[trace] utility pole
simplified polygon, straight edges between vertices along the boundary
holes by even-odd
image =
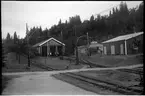
[[[28,68],[30,68],[30,58],[29,45],[29,40],[28,31],[28,27],[26,22],[26,31],[27,39],[28,51]]]
[[[28,68],[30,68],[30,46],[29,48],[30,44],[29,46],[29,40],[30,36],[31,36],[36,32],[31,33],[31,35],[29,35],[29,32],[28,27],[26,22],[26,37],[28,48]]]
[[[133,32],[136,33],[136,28],[137,27],[133,26]]]
[[[77,39],[76,30],[76,26],[74,27],[75,29],[74,28],[75,34],[75,36],[77,41],[76,42],[76,48],[75,46],[76,54],[76,65],[80,64],[79,63],[78,52],[77,42],[78,40]]]
[[[20,41],[19,40],[20,40],[18,35],[18,43],[19,53],[19,65],[20,63]]]
[[[87,47],[89,47],[89,42],[88,31],[87,34]]]
[[[88,31],[87,34],[87,48],[89,56],[90,56],[89,47],[89,40]]]
[[[80,64],[79,63],[78,51],[78,48],[76,44],[76,65]]]
[[[64,49],[64,48],[62,48],[63,50],[62,55],[62,59],[63,61]],[[63,35],[61,30],[61,35],[62,41],[63,43]],[[64,47],[63,45],[62,47]]]

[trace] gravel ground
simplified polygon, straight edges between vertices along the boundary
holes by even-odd
[[[2,94],[5,95],[96,95],[96,94],[92,92],[86,91],[78,87],[76,87],[72,85],[62,81],[56,79],[50,76],[53,73],[51,72],[47,72],[47,74],[39,73],[37,73],[33,72],[35,73],[20,74],[18,75],[22,77],[17,78],[12,78],[14,79],[10,80],[7,86],[4,90]]]

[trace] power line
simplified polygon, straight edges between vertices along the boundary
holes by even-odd
[[[96,15],[100,15],[100,14],[112,9],[113,8],[119,6],[120,4],[117,5],[112,7],[104,10],[96,14],[94,14],[94,18]],[[87,19],[83,19],[85,20],[91,18],[89,17],[85,18]]]
[[[102,11],[103,12],[100,12],[94,15],[95,16],[96,15],[100,15],[102,13],[112,9],[113,8],[119,6],[120,4],[117,5],[112,7]]]
[[[94,17],[101,14],[102,13],[103,13],[114,8],[115,7],[121,6],[119,5],[121,4],[117,4],[117,5],[109,8],[100,12],[96,14],[94,14]],[[84,20],[91,18],[89,17],[85,19]],[[128,2],[129,2],[129,1],[128,0]]]

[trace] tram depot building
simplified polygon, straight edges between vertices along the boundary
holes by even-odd
[[[121,55],[136,54],[143,53],[143,32],[136,32],[138,33],[134,33],[126,35],[119,36],[115,38],[102,42],[103,46],[103,53],[106,55]]]

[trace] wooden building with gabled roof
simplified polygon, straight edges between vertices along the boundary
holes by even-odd
[[[104,54],[109,55],[121,55],[136,54],[143,53],[143,33],[145,32],[137,32],[135,33],[129,34],[116,37],[112,39],[102,42],[103,46],[103,50]]]
[[[48,38],[48,39],[38,43],[32,46],[36,48],[37,48],[38,51],[41,56],[46,56],[51,55],[56,56],[63,55],[63,54],[65,50],[65,44],[62,42],[52,37],[50,38]]]

